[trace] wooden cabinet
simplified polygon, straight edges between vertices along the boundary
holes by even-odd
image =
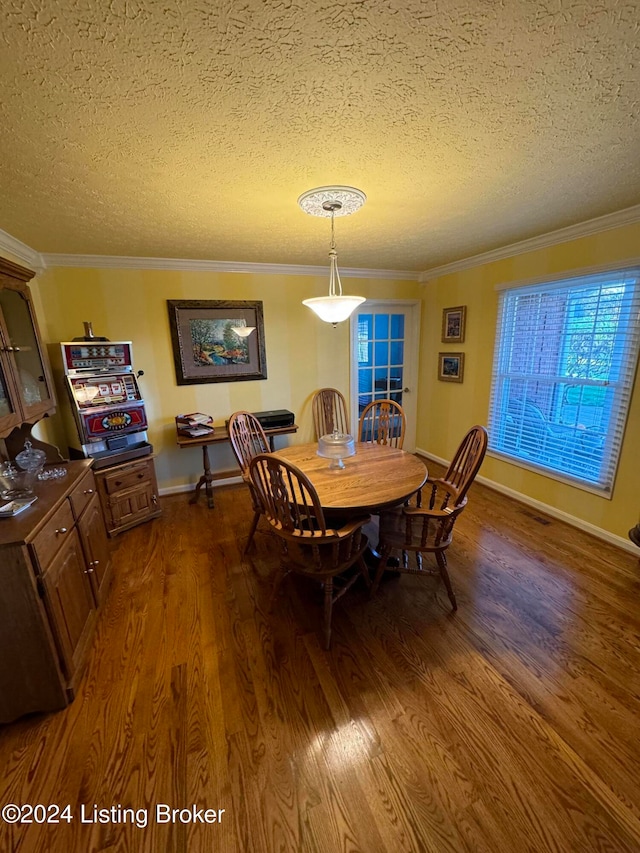
[[[24,423],[32,424],[55,409],[53,383],[47,358],[41,342],[27,282],[34,276],[33,272],[9,261],[0,258],[0,438],[7,436],[14,428]]]
[[[151,456],[99,470],[95,472],[98,490],[109,536],[113,536],[143,522],[159,516],[161,512],[158,502],[158,491],[153,458]]]
[[[39,482],[36,488],[38,500],[16,518],[2,520],[0,528],[0,722],[8,722],[26,713],[63,708],[72,698],[81,674],[95,625],[98,606],[106,591],[110,578],[109,545],[90,459],[67,463],[68,476],[63,479]]]

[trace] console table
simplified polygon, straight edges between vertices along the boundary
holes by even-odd
[[[211,471],[208,447],[213,444],[229,441],[229,433],[225,427],[215,427],[214,433],[209,435],[196,438],[191,438],[177,434],[177,443],[180,448],[202,447],[203,461],[203,473],[199,479],[189,503],[194,503],[198,501],[200,490],[204,484],[209,509],[214,508],[213,485],[215,477]],[[274,450],[273,440],[275,436],[295,433],[298,429],[296,423],[286,427],[267,428],[263,429],[269,441],[271,450]]]

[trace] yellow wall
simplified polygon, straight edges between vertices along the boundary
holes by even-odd
[[[48,343],[54,369],[59,351],[57,343],[83,334],[83,321],[92,321],[94,334],[117,340],[132,340],[135,370],[145,370],[140,385],[147,407],[150,440],[157,454],[156,465],[160,490],[194,484],[203,470],[201,449],[180,450],[176,445],[175,414],[196,411],[212,414],[216,424],[222,424],[236,410],[288,409],[294,412],[300,428],[298,435],[277,439],[276,443],[313,441],[310,400],[315,389],[333,385],[349,395],[349,323],[343,323],[335,329],[317,319],[301,302],[303,298],[326,294],[327,277],[114,269],[52,268],[37,276],[33,287],[43,339]],[[178,386],[176,382],[166,299],[237,300],[259,300],[263,301],[268,380]],[[419,299],[421,290],[417,282],[349,278],[347,291],[373,298]],[[44,437],[66,449],[65,419],[59,413],[40,427]],[[221,471],[238,470],[228,444],[220,444],[210,450],[212,469]]]
[[[497,284],[523,281],[541,276],[560,277],[583,268],[638,258],[640,254],[640,224],[634,224],[440,277],[423,285],[423,309],[421,340],[419,409],[417,447],[444,459],[450,458],[462,433],[474,423],[487,424],[498,298]],[[638,389],[640,379],[637,375],[612,499],[598,496],[494,458],[486,457],[481,473],[486,478],[623,538],[640,516],[640,393]],[[466,342],[458,345],[440,343],[442,308],[467,305]],[[465,376],[462,384],[437,381],[438,352],[444,350],[465,352]]]

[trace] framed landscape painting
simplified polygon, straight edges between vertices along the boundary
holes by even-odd
[[[263,303],[258,301],[167,300],[177,385],[230,381],[257,380],[267,378],[263,315]]]
[[[456,307],[443,309],[442,326],[442,334],[441,341],[444,343],[460,343],[464,342],[465,335],[466,313],[466,306],[458,306]]]
[[[463,382],[464,364],[464,353],[440,352],[439,356],[438,379],[442,381],[459,382]]]

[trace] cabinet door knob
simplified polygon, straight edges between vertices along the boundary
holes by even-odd
[[[99,560],[96,560],[92,563],[91,564],[92,566],[97,567],[99,564]]]
[[[63,534],[67,532],[67,528],[66,527],[62,527],[60,528],[55,530],[56,535],[61,534]]]
[[[94,493],[94,490],[91,488],[84,490],[83,494],[84,493],[86,495],[90,495]]]

